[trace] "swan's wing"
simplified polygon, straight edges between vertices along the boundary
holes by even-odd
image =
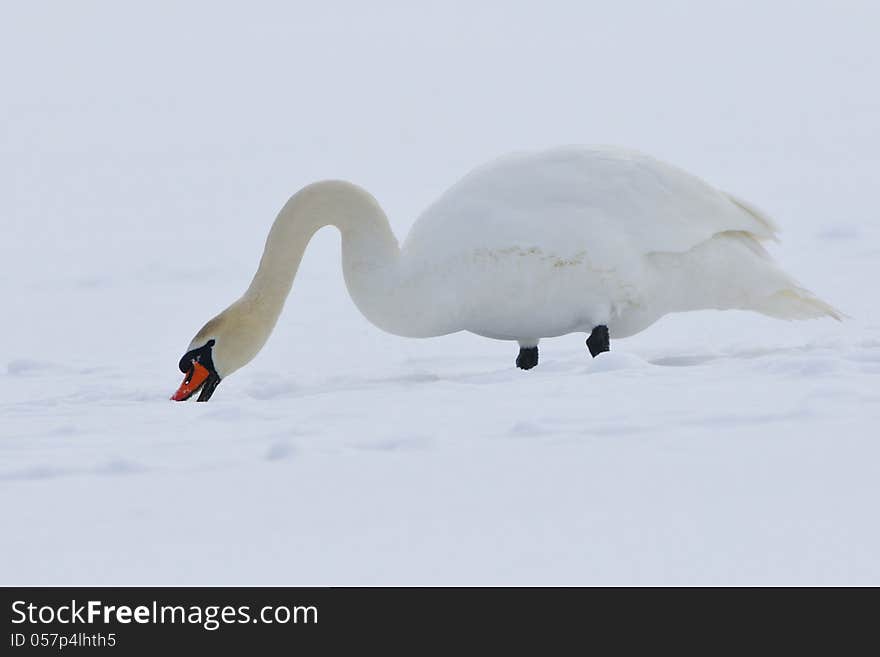
[[[595,267],[615,269],[630,259],[654,252],[685,252],[722,231],[744,231],[760,239],[774,239],[776,227],[757,210],[681,170],[639,153],[615,149],[574,147],[543,152],[508,156],[475,169],[430,206],[413,226],[403,248],[437,258],[462,252],[463,248],[502,249],[512,247],[536,249],[563,257],[585,252]]]

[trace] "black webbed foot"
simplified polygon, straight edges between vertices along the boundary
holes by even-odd
[[[603,325],[599,325],[593,329],[591,335],[586,339],[586,344],[591,354],[594,358],[600,353],[606,352],[610,351],[610,335],[607,326]]]
[[[538,346],[533,347],[521,347],[516,362],[517,367],[524,370],[528,370],[534,367],[538,364],[539,357],[538,352]]]

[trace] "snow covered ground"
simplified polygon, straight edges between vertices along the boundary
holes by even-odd
[[[0,19],[0,295],[0,584],[880,584],[880,431],[880,234],[879,11],[873,2],[470,3],[438,3],[193,3],[17,3]],[[313,240],[277,330],[255,362],[222,383],[210,404],[174,404],[167,399],[180,382],[176,363],[194,332],[247,286],[276,210],[302,185],[327,176],[351,179],[375,193],[401,237],[422,208],[472,166],[503,152],[568,143],[613,143],[635,147],[684,167],[762,207],[783,226],[783,241],[772,252],[804,284],[851,316],[850,321],[789,324],[744,313],[698,313],[669,317],[592,362],[579,335],[544,341],[537,370],[515,370],[516,346],[463,334],[419,342],[383,334],[358,315],[341,281],[338,234],[327,228]]]

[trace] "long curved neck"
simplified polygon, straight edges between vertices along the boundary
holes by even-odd
[[[355,185],[341,181],[325,181],[309,185],[293,196],[281,210],[270,231],[259,267],[241,302],[249,305],[249,312],[261,315],[270,332],[281,311],[308,243],[316,231],[327,225],[337,226],[342,236],[342,255],[344,276],[349,292],[358,308],[372,323],[392,333],[408,334],[406,317],[402,316],[398,305],[401,300],[396,294],[401,276],[399,245],[380,206],[370,194]]]
[[[431,277],[410,266],[403,266],[401,251],[384,213],[372,195],[356,186],[343,181],[324,181],[307,186],[290,198],[278,215],[270,231],[258,269],[245,293],[225,310],[205,324],[189,344],[191,349],[204,345],[210,338],[218,341],[213,356],[218,375],[225,377],[253,359],[268,339],[282,310],[308,243],[317,230],[327,225],[335,225],[342,235],[343,272],[348,290],[354,302],[367,319],[385,331],[409,337],[426,337],[451,331],[438,329],[437,316],[442,317],[436,295],[426,288],[432,284]]]

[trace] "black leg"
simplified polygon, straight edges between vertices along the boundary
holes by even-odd
[[[516,362],[517,367],[524,370],[528,370],[534,367],[538,364],[539,357],[538,352],[538,346],[527,348],[521,346]]]
[[[604,324],[593,328],[591,335],[587,338],[586,343],[592,357],[596,357],[600,353],[606,352],[610,351],[610,337],[608,328]]]

